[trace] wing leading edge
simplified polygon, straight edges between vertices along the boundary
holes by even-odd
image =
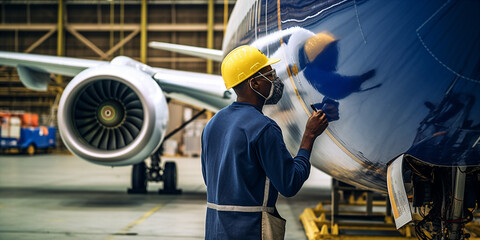
[[[40,91],[46,91],[48,82],[51,73],[56,74],[73,77],[85,69],[107,63],[109,62],[104,61],[81,59],[66,57],[49,56],[45,55],[32,54],[9,52],[0,51],[0,65],[16,67],[22,83],[29,89]]]

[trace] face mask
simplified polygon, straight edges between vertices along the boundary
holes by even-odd
[[[274,79],[275,80],[271,81],[266,76],[260,73],[259,74],[271,83],[270,94],[266,97],[256,90],[251,86],[251,80],[250,83],[250,88],[265,99],[264,105],[273,105],[278,103],[278,102],[281,98],[283,94],[283,91],[284,85],[276,75],[274,71],[273,73]]]
[[[284,84],[282,83],[278,77],[276,77],[272,83],[271,81],[272,85],[270,95],[271,96],[267,99],[266,100],[265,105],[272,105],[277,104],[282,97],[283,93]]]

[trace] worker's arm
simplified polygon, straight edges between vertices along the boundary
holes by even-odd
[[[274,187],[283,195],[287,197],[294,196],[300,189],[308,177],[310,172],[310,164],[309,160],[310,154],[308,150],[301,148],[296,157],[292,158],[285,145],[280,128],[275,124],[271,124],[260,134],[256,142],[257,149],[257,153],[259,157],[260,163]]]
[[[319,111],[314,111],[308,120],[299,150],[296,156],[292,158],[285,145],[281,131],[277,124],[271,124],[260,134],[257,142],[258,150],[260,157],[260,161],[267,175],[277,190],[283,195],[287,197],[294,196],[299,190],[308,177],[310,170],[310,164],[309,160],[314,141],[325,130],[328,125],[327,118],[320,109]]]

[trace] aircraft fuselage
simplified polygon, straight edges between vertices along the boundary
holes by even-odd
[[[326,111],[330,119],[328,131],[317,139],[311,158],[313,165],[340,180],[379,191],[386,191],[387,164],[401,154],[405,154],[431,166],[476,166],[480,165],[480,46],[479,15],[475,12],[480,3],[473,1],[448,2],[436,1],[420,2],[414,1],[279,1],[251,1],[239,2],[231,17],[227,30],[236,29],[226,34],[223,49],[226,54],[238,45],[249,44],[257,47],[270,57],[281,58],[281,62],[273,65],[285,85],[284,96],[277,106],[265,106],[264,113],[273,118],[282,128],[285,141],[291,152],[295,153],[298,149],[306,121],[311,113],[311,104]]]

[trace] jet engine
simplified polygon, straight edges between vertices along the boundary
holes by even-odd
[[[112,64],[112,63],[84,70],[75,77],[66,87],[60,100],[58,112],[58,125],[62,139],[69,150],[79,157],[96,164],[112,166],[132,165],[141,162],[147,158],[158,148],[164,137],[168,119],[168,107],[162,90],[152,77],[140,69],[125,65]]]

